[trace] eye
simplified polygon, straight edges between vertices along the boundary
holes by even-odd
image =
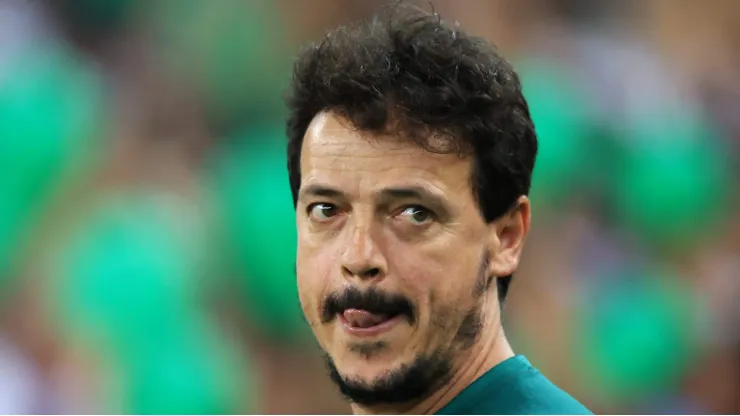
[[[428,210],[422,207],[418,206],[411,206],[404,209],[399,215],[416,225],[421,225],[425,224],[433,219],[433,214]]]
[[[317,203],[309,206],[307,210],[310,218],[314,221],[321,222],[325,222],[331,220],[331,218],[337,215],[338,211],[337,207],[331,204],[325,203]]]

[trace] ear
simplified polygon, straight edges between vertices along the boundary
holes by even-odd
[[[530,202],[527,196],[520,196],[513,207],[504,215],[489,225],[489,245],[491,249],[488,276],[502,277],[511,275],[516,271],[527,234],[530,228],[531,216]]]

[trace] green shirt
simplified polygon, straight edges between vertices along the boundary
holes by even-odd
[[[518,355],[500,363],[470,385],[436,414],[443,415],[482,414],[549,414],[588,415],[592,413],[575,399],[548,380],[545,376],[532,366],[524,356]]]

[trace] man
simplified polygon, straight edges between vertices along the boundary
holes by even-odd
[[[297,282],[303,311],[326,357],[332,378],[352,404],[354,413],[473,414],[589,414],[587,409],[551,383],[523,357],[513,354],[501,325],[501,308],[530,226],[530,204],[527,197],[537,149],[535,132],[516,72],[486,42],[444,25],[438,16],[398,7],[366,24],[341,28],[327,35],[321,43],[305,51],[296,63],[289,103],[288,138],[288,170],[296,211],[298,235]]]

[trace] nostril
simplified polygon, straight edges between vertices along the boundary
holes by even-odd
[[[380,269],[378,268],[373,268],[364,271],[361,273],[361,277],[365,277],[370,278],[377,277],[380,273]]]
[[[346,277],[357,277],[361,279],[371,279],[379,277],[381,274],[381,268],[367,268],[360,270],[354,270],[347,267],[343,267],[343,272]]]

